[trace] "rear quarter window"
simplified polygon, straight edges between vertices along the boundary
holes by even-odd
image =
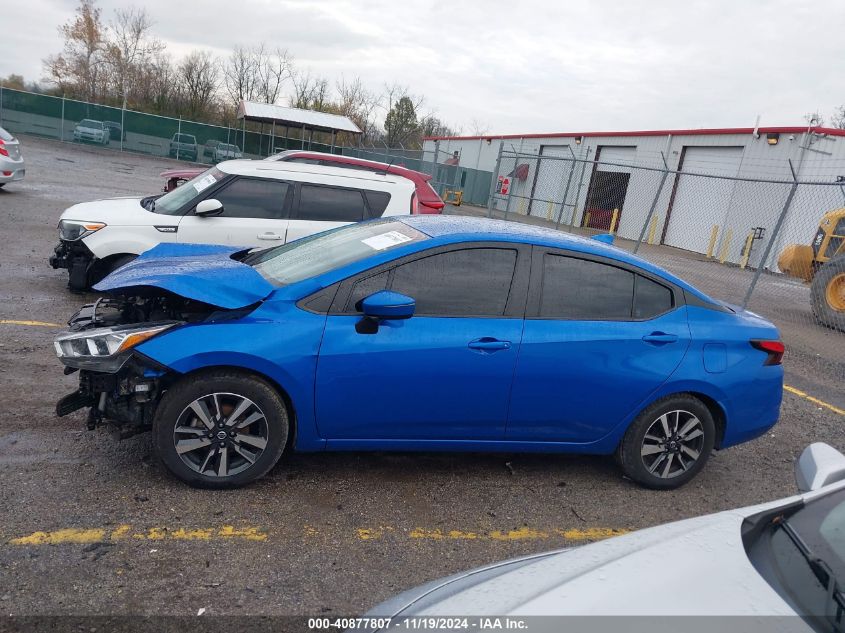
[[[391,199],[391,194],[387,192],[377,191],[365,191],[364,194],[368,205],[371,219],[381,217],[388,206]]]

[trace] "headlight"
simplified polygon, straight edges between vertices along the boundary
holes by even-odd
[[[70,220],[61,220],[58,226],[60,234],[60,239],[66,241],[74,241],[88,236],[106,226],[106,223],[96,222],[89,222]]]
[[[181,323],[173,321],[137,325],[100,328],[79,332],[62,333],[55,338],[54,347],[57,355],[65,365],[84,369],[88,368],[110,373],[116,372],[123,364],[128,356],[127,352],[141,343]]]

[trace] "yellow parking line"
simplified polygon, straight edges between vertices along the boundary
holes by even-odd
[[[806,400],[840,415],[845,416],[845,410],[844,410],[824,401],[814,397],[796,388],[784,384],[784,390]]]
[[[161,527],[134,528],[126,523],[115,527],[67,528],[50,531],[37,531],[7,540],[7,544],[17,546],[33,546],[119,542],[215,541],[224,540],[255,541],[266,541],[271,537],[267,531],[254,526],[238,527],[227,525],[209,528]],[[512,542],[538,540],[561,539],[569,541],[590,541],[599,540],[626,533],[630,530],[597,527],[580,529],[566,528],[534,528],[526,526],[509,530],[471,530],[416,527],[411,530],[390,526],[358,527],[347,534],[360,541],[380,540],[387,535],[402,539],[438,541],[445,540],[499,541]],[[320,536],[319,529],[306,524],[302,532],[303,538],[310,539]],[[337,534],[332,532],[331,537],[336,538]]]
[[[55,323],[38,321],[22,320],[0,320],[0,324],[9,325],[29,326],[40,327],[48,327],[55,328],[64,327],[60,324]]]
[[[121,525],[113,529],[99,528],[68,528],[51,531],[37,531],[27,535],[10,539],[8,543],[14,545],[40,545],[85,544],[113,541],[119,541],[129,538],[142,541],[189,541],[232,540],[265,541],[268,537],[267,532],[255,527],[238,527],[226,525],[215,528],[200,528],[196,529],[155,527],[135,532],[130,525]]]

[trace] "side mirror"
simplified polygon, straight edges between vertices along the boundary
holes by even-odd
[[[385,290],[374,293],[362,300],[362,310],[365,316],[375,319],[407,319],[412,317],[415,311],[415,300],[405,295],[390,291]]]
[[[840,481],[845,480],[845,456],[828,444],[818,442],[809,445],[801,454],[795,465],[795,477],[800,492],[809,492]]]
[[[201,217],[205,217],[219,215],[223,213],[223,205],[219,200],[213,199],[207,199],[198,203],[195,210],[195,215]]]

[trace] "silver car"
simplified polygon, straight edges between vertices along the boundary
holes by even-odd
[[[110,140],[110,133],[109,128],[105,126],[103,122],[89,119],[83,119],[74,127],[73,136],[74,141],[89,142],[97,143],[103,145],[108,145]]]
[[[16,138],[0,126],[0,189],[9,182],[22,180],[25,175],[25,163],[20,151],[20,143]]]
[[[374,608],[366,617],[390,619],[390,628],[400,628],[407,618],[412,627],[421,618],[470,618],[469,629],[482,618],[499,617],[524,622],[523,632],[554,630],[633,630],[689,630],[696,629],[737,630],[843,631],[845,621],[845,456],[826,444],[816,443],[804,450],[795,467],[800,494],[782,500],[658,526],[576,548],[525,557],[458,574],[400,594]],[[585,616],[563,620],[558,616]],[[665,616],[696,616],[690,619]],[[612,618],[586,616],[625,616]]]

